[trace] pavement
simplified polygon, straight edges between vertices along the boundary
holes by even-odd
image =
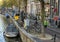
[[[54,39],[47,40],[43,40],[36,37],[34,37],[32,38],[39,42],[54,42]],[[55,42],[60,42],[60,39],[58,38],[56,38]]]
[[[47,28],[46,30],[46,34],[47,33],[53,36],[56,34],[56,37],[60,38],[60,29],[56,28]]]

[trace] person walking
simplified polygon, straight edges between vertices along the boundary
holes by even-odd
[[[29,26],[30,20],[26,17],[25,17],[24,22],[24,27],[27,31]]]
[[[14,17],[14,18],[17,22],[19,19],[19,14],[15,14]]]
[[[7,19],[9,19],[9,15],[6,11],[5,15]]]
[[[60,19],[58,23],[58,28],[60,28]]]
[[[21,20],[23,23],[24,21],[24,11],[21,11],[21,16],[20,14]]]
[[[44,29],[45,27],[46,29],[49,24],[48,20],[44,20],[44,24],[43,22],[44,25]]]
[[[15,12],[15,10],[12,10],[12,18],[14,16]]]
[[[5,16],[7,20],[8,24],[10,24],[10,17],[8,13],[9,12],[5,12]]]

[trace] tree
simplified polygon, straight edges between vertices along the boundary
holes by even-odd
[[[3,1],[3,4],[0,6],[5,7],[7,6],[7,5],[6,1]]]
[[[43,25],[45,13],[44,3],[45,5],[44,0],[39,0],[41,4],[41,15],[42,21],[41,19],[42,25]],[[45,28],[42,26],[41,30],[42,36],[43,37],[45,37]]]
[[[23,0],[25,1],[25,11],[27,14],[27,0]]]
[[[21,1],[23,0],[18,0],[17,3],[18,1],[19,12],[20,14],[20,9]]]
[[[3,2],[3,0],[0,0],[0,6],[2,6]]]
[[[18,6],[18,4],[16,0],[4,0],[3,3],[3,5],[1,6],[6,7],[12,7],[14,4],[14,6]]]

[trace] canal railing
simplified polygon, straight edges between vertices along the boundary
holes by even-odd
[[[20,36],[22,40],[22,42],[41,42],[41,40],[28,33],[22,28],[19,26],[17,22],[13,19],[11,15],[10,16],[9,14],[10,18],[15,25],[19,31]]]

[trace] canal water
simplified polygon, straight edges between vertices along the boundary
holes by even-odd
[[[4,24],[4,19],[2,18],[4,18],[1,14],[0,16],[0,42],[6,42],[3,35],[4,30],[6,26],[5,22]]]
[[[5,18],[3,18],[5,17],[0,14],[0,42],[20,42],[20,38],[19,37],[13,38],[8,38],[3,35],[3,33],[8,25],[8,24]]]

